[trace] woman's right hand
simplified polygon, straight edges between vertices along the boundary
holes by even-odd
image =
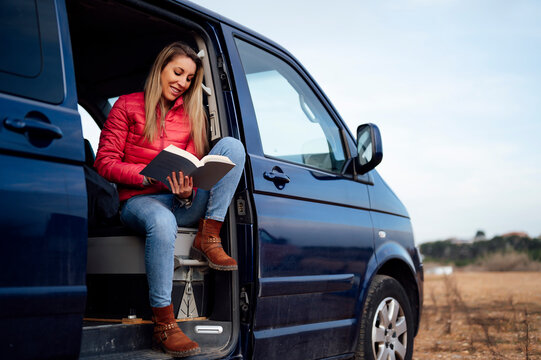
[[[167,177],[171,187],[171,192],[179,197],[179,198],[184,199],[188,198],[192,195],[193,187],[193,178],[190,176],[184,176],[183,172],[179,171],[178,173],[172,172],[170,176]],[[179,176],[177,180],[177,175]]]

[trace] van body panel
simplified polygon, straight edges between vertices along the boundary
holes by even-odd
[[[380,264],[384,263],[391,254],[401,254],[401,256],[409,265],[414,273],[416,269],[412,259],[416,258],[416,251],[414,243],[412,229],[410,220],[404,217],[372,211],[371,215],[374,225],[374,231],[376,256]]]
[[[341,274],[337,275],[329,275],[324,278],[317,276],[291,276],[284,280],[282,277],[261,279],[259,283],[260,284],[259,291],[261,297],[267,297],[293,293],[300,294],[305,294],[326,292],[333,291],[345,291],[351,289],[354,284],[355,277],[354,274]]]
[[[80,118],[79,113],[75,110],[68,107],[55,106],[27,99],[17,98],[10,95],[0,94],[0,109],[2,109],[2,131],[0,131],[0,150],[22,153],[29,156],[42,158],[46,157],[54,161],[71,161],[84,162],[84,151]],[[56,132],[60,132],[61,137],[57,137]]]
[[[83,285],[86,263],[86,194],[83,171],[80,166],[26,158],[12,155],[0,154],[0,165],[4,169],[0,176],[0,198],[2,202],[0,221],[2,230],[0,247],[0,254],[11,254],[0,262],[1,284],[9,287],[32,286],[60,286]]]
[[[375,169],[369,173],[373,182],[373,186],[369,186],[370,204],[372,210],[380,212],[387,213],[409,218],[409,215],[404,205]]]
[[[270,194],[288,197],[342,207],[347,207],[360,210],[369,210],[370,207],[367,188],[365,184],[358,183],[338,174],[327,173],[316,169],[312,169],[283,161],[259,155],[250,154],[250,158],[252,166],[252,171],[254,175],[254,184],[255,192],[265,194]],[[274,166],[279,166],[282,170],[291,180],[283,189],[277,189],[274,183],[266,179],[263,175],[266,172],[272,170]]]
[[[342,355],[352,355],[352,348],[346,353],[343,348],[343,343],[353,344],[356,335],[355,330],[355,326],[356,320],[352,319],[341,320],[304,325],[299,325],[285,328],[254,331],[254,336],[256,345],[254,353],[254,359],[308,359],[329,358],[338,353]]]

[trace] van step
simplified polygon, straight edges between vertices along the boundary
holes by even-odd
[[[165,360],[174,359],[171,356],[162,352],[151,350],[140,350],[138,351],[133,351],[121,353],[115,353],[107,355],[85,356],[81,356],[80,359],[83,360],[131,360]]]
[[[147,322],[140,324],[128,324],[86,321],[83,330],[80,357],[82,359],[172,359],[166,354],[151,350],[151,343],[153,324]],[[207,320],[192,320],[190,321],[179,322],[179,327],[192,339],[198,342],[202,349],[202,354],[209,354],[218,352],[228,343],[232,328],[230,322]]]
[[[102,324],[83,327],[81,350],[80,357],[126,352],[151,348],[151,340],[153,328],[153,324],[139,324],[135,325],[129,324],[120,324],[102,323]]]

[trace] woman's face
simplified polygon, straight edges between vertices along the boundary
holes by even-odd
[[[161,74],[162,96],[165,101],[166,105],[170,105],[180,96],[187,91],[191,84],[191,83],[195,76],[196,68],[195,62],[187,56],[180,55],[173,58],[165,67],[162,71]]]

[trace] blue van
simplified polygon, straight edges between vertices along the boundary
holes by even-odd
[[[186,248],[193,237],[194,229],[179,228],[173,298],[179,323],[184,332],[202,346],[197,359],[412,359],[414,337],[419,329],[423,295],[423,272],[420,256],[415,247],[410,219],[404,206],[374,169],[383,158],[379,129],[373,124],[360,125],[355,138],[315,81],[289,52],[261,35],[190,2],[168,0],[3,0],[0,4],[0,202],[0,359],[132,359],[164,359],[170,357],[150,349],[152,327],[142,252],[144,239],[123,227],[115,213],[107,217],[99,216],[99,204],[111,205],[116,199],[109,193],[89,195],[96,139],[117,96],[141,90],[154,57],[167,44],[181,39],[203,54],[205,94],[212,143],[227,135],[242,140],[247,152],[246,166],[221,234],[226,250],[239,261],[238,272],[214,272],[205,263],[189,258]],[[93,125],[96,132],[82,131]]]

